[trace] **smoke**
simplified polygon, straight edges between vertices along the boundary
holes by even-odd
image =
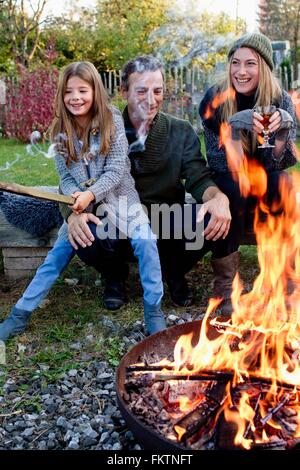
[[[36,130],[31,133],[30,139],[30,143],[26,147],[26,153],[32,156],[40,156],[40,155],[48,159],[53,158],[55,154],[56,144],[51,144],[46,152],[43,148],[42,145],[38,142],[41,141],[42,137],[40,132]]]
[[[206,62],[210,54],[222,53],[232,42],[236,34],[232,32],[221,34],[217,31],[220,30],[226,31],[226,27],[220,28],[219,22],[231,20],[226,15],[218,20],[218,16],[209,14],[201,9],[198,0],[191,0],[183,4],[177,4],[175,8],[169,10],[168,15],[169,20],[168,23],[157,29],[149,36],[149,43],[155,51],[155,55],[163,62],[171,66],[187,66],[194,58],[201,62]]]
[[[57,152],[57,144],[55,143],[50,145],[47,151],[44,150],[44,146],[38,142],[42,139],[41,133],[36,130],[31,133],[30,138],[30,144],[26,145],[25,150],[26,148],[26,154],[32,156],[36,157],[41,156],[48,159],[53,158]],[[17,153],[15,158],[12,162],[7,161],[4,166],[0,167],[0,172],[4,172],[9,170],[18,162],[22,162],[26,160],[26,157],[22,159],[22,155]]]
[[[21,156],[18,154],[16,154],[16,158],[12,162],[8,162],[8,160],[5,164],[5,166],[1,167],[0,168],[0,172],[4,171],[8,171],[13,165],[19,161]]]
[[[163,63],[168,59],[169,66],[188,66],[195,58],[203,62],[207,61],[209,54],[214,54],[219,53],[231,44],[234,38],[234,33],[230,33],[223,35],[219,34],[209,35],[205,32],[189,28],[188,25],[183,25],[178,28],[173,24],[168,24],[157,30],[150,35],[149,40],[150,44],[154,45],[159,44],[156,48],[156,55]]]

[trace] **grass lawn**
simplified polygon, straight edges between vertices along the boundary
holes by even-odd
[[[32,154],[26,151],[27,146],[14,140],[0,139],[0,181],[13,182],[26,185],[48,185],[50,186],[58,184],[58,178],[55,167],[54,159],[45,157],[42,152],[47,152],[47,147],[42,145],[38,147],[38,150],[33,150]],[[6,169],[10,164],[10,168]]]
[[[0,181],[13,182],[26,185],[45,185],[54,186],[58,184],[58,179],[53,158],[47,158],[42,154],[47,152],[47,147],[42,145],[38,146],[38,149],[34,149],[32,153],[27,152],[26,148],[27,146],[14,140],[0,139]],[[205,153],[205,148],[203,136],[200,137],[202,151]],[[294,168],[298,169],[300,172],[300,162],[298,162]],[[300,154],[300,140],[297,144]],[[10,168],[6,169],[9,164],[12,164]]]

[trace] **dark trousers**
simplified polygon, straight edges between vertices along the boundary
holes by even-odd
[[[179,279],[192,269],[195,264],[208,252],[212,252],[213,258],[223,258],[238,250],[242,238],[247,228],[253,224],[253,215],[257,200],[253,197],[244,198],[241,194],[238,183],[234,181],[230,173],[225,174],[215,174],[213,178],[217,186],[229,197],[232,219],[229,232],[225,240],[209,241],[204,239],[202,248],[195,250],[186,250],[186,243],[192,241],[185,238],[184,231],[184,224],[191,224],[193,232],[204,229],[208,224],[210,215],[205,215],[204,226],[196,227],[197,207],[194,203],[188,220],[181,219],[182,228],[178,227],[178,219],[176,224],[172,215],[170,221],[170,235],[169,239],[164,239],[161,232],[157,233],[158,237],[158,247],[162,270],[165,279]],[[89,224],[96,240],[91,247],[80,248],[77,253],[86,264],[93,266],[108,280],[125,280],[128,275],[128,261],[135,260],[129,240],[99,240],[96,235],[96,228],[94,224]],[[279,188],[279,177],[289,178],[286,172],[275,171],[267,174],[267,191],[263,201],[270,207],[276,204],[276,210],[280,212],[281,206]],[[175,233],[179,234],[181,229],[181,239],[176,239]]]
[[[229,251],[233,252],[237,250],[246,231],[253,229],[254,215],[255,209],[258,203],[258,199],[252,196],[245,198],[241,194],[238,182],[234,180],[230,173],[213,175],[214,181],[222,192],[226,194],[229,199],[232,218],[231,225],[231,236],[229,241],[230,247]],[[288,185],[291,181],[289,175],[283,171],[274,171],[267,173],[267,190],[262,199],[263,203],[267,206],[268,210],[275,215],[282,212],[282,203],[279,189],[280,185],[280,179],[284,178]],[[216,248],[213,252],[215,258],[220,258],[224,252],[220,251],[217,244]],[[264,217],[266,214],[260,214],[260,217]]]
[[[195,241],[191,237],[191,226],[193,232],[202,233],[209,220],[210,216],[207,214],[203,223],[197,226],[196,219],[198,206],[194,203],[189,209],[189,216],[187,220],[184,219],[184,212],[182,219],[175,222],[171,212],[169,223],[170,233],[167,240],[161,231],[157,233],[158,239],[157,243],[163,275],[166,280],[171,279],[181,279],[195,264],[199,260],[208,252],[216,248],[216,245],[223,256],[230,254],[230,250],[232,233],[230,232],[225,240],[221,240],[215,242],[204,240],[201,248],[196,250],[186,249],[187,245]],[[128,262],[135,260],[129,240],[101,240],[97,237],[95,224],[89,222],[89,226],[95,238],[92,246],[84,248],[79,247],[77,251],[78,256],[88,265],[92,266],[99,271],[106,280],[125,280],[128,275]],[[189,237],[185,238],[184,224],[189,224]]]
[[[92,222],[88,223],[90,229],[94,236],[95,240],[90,247],[83,248],[79,246],[78,250],[76,252],[80,259],[90,266],[94,267],[107,281],[114,280],[118,281],[125,280],[128,275],[128,266],[127,262],[128,260],[127,251],[129,247],[132,253],[130,241],[126,240],[116,240],[108,239],[102,240],[97,237],[96,229],[97,229],[96,225]],[[127,244],[129,245],[126,250],[124,249]]]

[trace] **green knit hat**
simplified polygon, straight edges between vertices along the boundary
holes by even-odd
[[[258,53],[267,63],[272,71],[274,67],[273,58],[273,52],[271,43],[268,37],[260,33],[251,33],[242,36],[237,40],[235,42],[230,49],[228,55],[229,59],[235,51],[241,47],[248,47],[252,49]]]

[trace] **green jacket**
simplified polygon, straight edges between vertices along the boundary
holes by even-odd
[[[210,186],[216,186],[210,177],[211,173],[201,153],[199,139],[193,128],[189,122],[164,113],[160,111],[155,118],[152,126],[145,142],[145,147],[143,151],[133,151],[129,153],[131,164],[131,173],[134,178],[141,202],[147,206],[154,203],[165,203],[169,204],[178,203],[183,204],[186,191],[192,194],[197,202],[201,202],[204,191]],[[131,147],[137,137],[135,131],[130,121],[126,107],[123,114],[125,129],[128,141]]]

